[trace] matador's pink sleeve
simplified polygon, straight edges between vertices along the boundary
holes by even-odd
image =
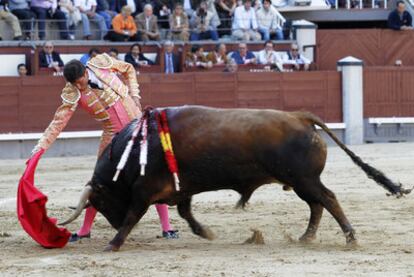
[[[132,98],[134,96],[140,98],[140,94],[139,85],[137,81],[137,74],[135,69],[132,64],[118,60],[112,58],[113,62],[113,64],[112,69],[120,73],[128,84],[129,90],[129,94]]]
[[[74,87],[68,83],[62,91],[61,98],[62,96],[62,104],[56,111],[53,119],[38,142],[33,151],[34,153],[41,148],[47,150],[53,143],[61,132],[66,126],[73,114],[76,109],[78,102],[80,98],[80,92]]]

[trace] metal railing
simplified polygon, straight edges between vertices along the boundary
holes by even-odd
[[[339,0],[335,0],[335,9],[343,8],[348,9],[355,8],[359,9],[368,8],[376,9],[380,8],[384,9],[388,9],[388,0],[346,0],[345,2],[345,6],[340,8],[339,4]]]

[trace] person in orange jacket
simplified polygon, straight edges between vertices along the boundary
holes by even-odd
[[[115,16],[112,20],[112,24],[113,30],[109,32],[106,38],[111,41],[136,41],[140,40],[140,36],[137,31],[137,27],[133,17],[131,16],[132,10],[130,6],[124,6],[121,11],[121,13]]]

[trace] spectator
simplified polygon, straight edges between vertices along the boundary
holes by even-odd
[[[45,37],[45,29],[46,19],[52,19],[56,20],[60,31],[60,38],[65,40],[69,38],[68,28],[67,24],[67,20],[65,14],[57,8],[58,6],[57,0],[31,0],[31,9],[36,15],[38,21],[39,39],[44,41]]]
[[[51,41],[47,41],[44,45],[42,50],[39,53],[39,67],[42,68],[53,68],[56,72],[60,72],[62,67],[64,66],[64,64],[58,52],[54,51],[54,46],[52,42]]]
[[[118,54],[119,56],[119,51],[115,48],[111,48],[108,53],[110,57],[114,58],[115,59],[119,60]]]
[[[160,40],[160,34],[158,28],[158,23],[157,18],[158,17],[153,14],[153,8],[150,4],[146,4],[144,7],[144,11],[136,16],[137,23],[139,32],[141,32],[141,39],[145,41],[154,40]]]
[[[261,39],[260,33],[257,31],[258,25],[255,12],[251,5],[252,4],[251,0],[244,0],[244,5],[240,6],[236,8],[234,14],[234,18],[232,28],[232,34],[234,39],[247,41],[250,40],[256,41]]]
[[[232,73],[237,72],[238,66],[237,62],[233,59],[231,59],[226,63],[225,70],[224,68],[223,72],[227,72]]]
[[[22,63],[18,65],[17,68],[18,74],[20,77],[27,76],[27,68],[25,64]]]
[[[388,17],[388,21],[387,23],[389,28],[395,30],[411,30],[413,29],[412,24],[412,17],[409,12],[405,10],[405,4],[402,0],[398,1],[397,0],[397,4],[396,9],[391,12],[390,13]]]
[[[116,14],[115,12],[109,10],[109,4],[107,0],[96,0],[97,4],[96,11],[96,13],[100,15],[104,18],[107,29],[109,30],[111,29],[112,19]]]
[[[74,0],[75,6],[79,9],[81,14],[83,31],[84,39],[89,40],[93,37],[92,36],[90,26],[90,20],[95,21],[98,25],[100,34],[99,36],[102,40],[106,35],[108,31],[105,21],[104,17],[96,13],[97,4],[96,0]]]
[[[292,65],[294,70],[301,70],[301,69],[305,70],[309,70],[310,62],[308,59],[299,53],[299,48],[297,44],[293,43],[292,45],[291,43],[291,50],[289,51],[283,56],[282,61],[284,65]]]
[[[265,48],[258,53],[257,60],[258,63],[264,65],[272,65],[281,64],[282,62],[281,58],[279,56],[275,50],[274,52],[274,46],[272,41],[269,40],[265,42],[264,46]]]
[[[282,40],[284,39],[283,34],[282,27],[278,23],[278,17],[282,15],[271,5],[271,0],[264,0],[262,6],[256,13],[259,28],[258,29],[262,36],[265,41],[272,39]]]
[[[150,5],[153,9],[155,11],[159,12],[159,11],[162,7],[164,1],[158,0],[137,0],[139,1],[139,5],[137,7],[136,11],[135,17],[139,14],[144,12],[145,8],[146,5]]]
[[[255,64],[256,62],[256,58],[254,54],[250,51],[248,49],[246,43],[240,43],[238,48],[240,49],[238,51],[234,51],[231,55],[231,58],[235,60],[237,64]]]
[[[65,15],[67,19],[67,23],[69,31],[69,39],[74,41],[75,37],[75,31],[76,27],[79,23],[81,20],[81,15],[79,9],[74,6],[72,0],[59,0],[59,5],[60,9]]]
[[[188,41],[189,36],[189,32],[188,30],[189,26],[188,19],[187,15],[183,12],[183,7],[180,3],[175,6],[174,12],[170,15],[169,21],[170,27],[170,38],[171,40],[175,40]]]
[[[128,6],[124,6],[121,11],[121,13],[115,16],[112,21],[113,31],[109,32],[106,38],[112,41],[136,41],[140,40],[139,33],[138,35],[136,23],[131,15],[131,8]]]
[[[164,71],[166,74],[170,74],[174,73],[179,72],[180,68],[179,67],[179,59],[177,55],[173,52],[174,48],[174,45],[172,41],[166,41],[164,44]]]
[[[161,30],[162,29],[169,29],[169,20],[171,13],[172,8],[173,10],[173,1],[171,0],[160,0],[160,2],[162,2],[161,8],[158,13],[158,16]]]
[[[18,18],[13,14],[9,12],[9,10],[7,0],[0,0],[0,19],[6,21],[11,26],[13,33],[13,40],[21,40],[22,38],[22,34]],[[2,40],[2,38],[0,35],[0,40]]]
[[[234,11],[236,7],[236,0],[217,0],[216,3],[216,9],[221,23],[219,27],[219,34],[222,35],[230,35],[231,25],[232,25],[231,21]]]
[[[22,23],[24,35],[26,40],[30,40],[31,38],[31,33],[33,29],[33,25],[35,16],[31,10],[30,9],[29,5],[28,0],[8,0],[8,3],[10,11],[19,19],[23,21]]]
[[[213,65],[223,65],[227,63],[228,61],[228,59],[226,53],[226,45],[222,43],[217,45],[216,44],[215,50],[211,52],[207,55],[207,59],[213,63]]]
[[[212,67],[212,62],[207,59],[204,54],[204,50],[201,46],[195,45],[193,45],[190,52],[186,54],[186,60],[185,62],[187,67],[199,67],[207,69]]]
[[[90,59],[96,56],[101,53],[99,49],[95,48],[91,48],[88,52],[89,53],[84,54],[80,59],[80,62],[84,65],[86,65],[89,60]]]
[[[138,67],[151,65],[155,64],[152,61],[148,59],[142,54],[141,47],[139,44],[135,43],[130,48],[130,52],[125,55],[125,62],[127,62],[131,64],[135,67]]]
[[[195,29],[191,34],[191,38],[189,39],[193,41],[200,40],[205,40],[207,39],[218,40],[218,34],[216,29],[213,25],[213,22],[214,16],[212,12],[207,10],[207,4],[205,1],[201,1],[200,5],[195,14],[195,25],[196,23]]]

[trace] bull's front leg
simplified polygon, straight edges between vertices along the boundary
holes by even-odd
[[[108,245],[104,250],[105,251],[118,251],[135,225],[136,225],[145,213],[147,212],[149,205],[142,205],[139,209],[133,208],[135,209],[129,209],[121,227],[118,230],[118,232]]]
[[[194,234],[195,234],[201,237],[209,240],[213,240],[215,237],[214,233],[208,228],[207,227],[203,227],[193,216],[191,210],[191,202],[192,198],[191,197],[183,200],[177,204],[177,207],[179,215],[187,221]]]

